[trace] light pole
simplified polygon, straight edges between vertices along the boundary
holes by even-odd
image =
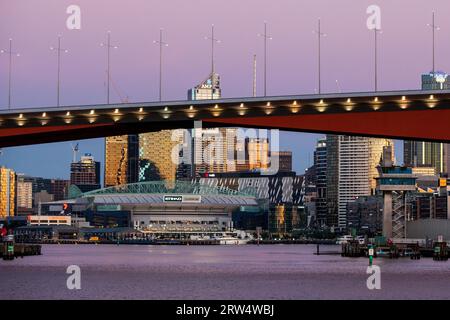
[[[321,21],[319,17],[318,22],[318,29],[315,31],[313,31],[317,34],[318,38],[318,94],[321,94],[321,37],[323,37],[327,35],[321,31]]]
[[[20,55],[19,53],[15,52],[12,51],[12,40],[10,37],[9,42],[9,50],[1,50],[0,53],[10,54],[9,55],[9,65],[8,84],[8,109],[12,108],[11,107],[11,96],[12,77],[12,68],[13,56],[19,57]]]
[[[265,20],[264,25],[264,34],[259,34],[257,35],[264,38],[264,96],[267,96],[267,40],[272,40],[272,37],[267,34],[267,23]]]
[[[378,33],[382,33],[381,29],[377,29],[376,27],[372,30],[374,30],[374,91],[377,92],[378,90]]]
[[[168,45],[168,43],[165,43],[163,40],[163,29],[160,29],[160,35],[159,40],[152,41],[154,42],[152,43],[159,44],[160,49],[159,74],[159,101],[162,101],[162,63],[163,49],[164,45],[166,48]]]
[[[214,50],[215,48],[215,44],[221,42],[220,40],[215,38],[214,31],[214,24],[212,24],[211,29],[211,36],[209,37],[205,37],[206,40],[211,40],[211,99],[214,99],[214,84],[213,82],[215,70],[214,56],[215,52]]]
[[[432,29],[432,70],[433,78],[435,75],[435,31],[440,30],[440,28],[439,27],[435,25],[435,14],[433,11],[432,16],[432,23],[426,25]]]
[[[109,30],[107,33],[107,43],[101,43],[100,45],[107,48],[107,104],[111,103],[110,102],[110,50],[111,48],[116,49],[119,47],[117,46],[112,46],[111,43],[111,33]]]
[[[253,57],[253,97],[256,97],[257,91],[257,85],[256,81],[257,73],[257,62],[256,53]]]
[[[57,47],[50,47],[50,50],[55,51],[56,51],[57,55],[57,105],[59,108],[60,104],[60,80],[61,60],[61,52],[66,53],[69,51],[65,49],[61,49],[61,35],[59,35],[58,38],[58,43]]]

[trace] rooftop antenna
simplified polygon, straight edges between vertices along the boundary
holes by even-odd
[[[253,97],[256,97],[257,91],[256,79],[257,75],[257,65],[256,54],[254,54],[253,59]]]
[[[73,154],[73,159],[72,163],[76,163],[77,155],[78,150],[79,152],[79,143],[76,143],[76,145],[71,144],[71,146]]]

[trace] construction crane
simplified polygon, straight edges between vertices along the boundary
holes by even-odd
[[[77,153],[79,150],[79,143],[76,143],[76,145],[71,144],[73,155],[73,159],[72,163],[75,163],[77,158]]]
[[[116,84],[111,75],[109,75],[109,80],[110,80],[113,87],[114,92],[115,91],[119,98],[122,103],[127,103],[129,102],[129,98],[128,95],[122,95],[121,92],[122,91],[118,85]]]

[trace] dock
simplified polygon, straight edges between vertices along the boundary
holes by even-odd
[[[376,246],[376,245],[361,244],[356,240],[352,240],[342,244],[341,257],[369,257],[369,248],[374,248],[374,258],[379,257],[387,257],[391,259],[396,259],[402,257],[409,257],[414,260],[418,260],[422,257],[431,257],[437,261],[447,261],[450,257],[450,252],[446,242],[435,242],[431,247],[421,246],[417,243],[402,243],[386,245],[386,244]]]
[[[5,241],[1,246],[0,255],[0,259],[7,260],[12,260],[15,258],[27,256],[41,255],[41,245],[39,244],[29,244],[17,243],[13,244],[13,249],[11,252],[11,247]]]

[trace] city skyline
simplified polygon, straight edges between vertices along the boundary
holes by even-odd
[[[55,105],[56,59],[47,48],[54,43],[56,29],[62,34],[65,47],[70,50],[62,63],[61,105],[102,102],[105,98],[106,87],[104,74],[106,63],[103,50],[97,45],[104,39],[106,31],[110,29],[114,42],[121,45],[112,56],[112,77],[118,92],[133,101],[158,100],[159,52],[152,41],[162,27],[171,46],[165,50],[164,100],[182,99],[186,91],[206,75],[211,67],[209,45],[202,37],[214,22],[217,36],[223,41],[216,51],[215,66],[222,77],[223,97],[252,96],[253,53],[262,58],[263,46],[257,34],[266,20],[274,39],[268,48],[268,94],[311,93],[315,91],[317,72],[314,67],[317,57],[314,30],[319,17],[328,35],[322,42],[322,92],[351,91],[372,91],[372,37],[365,24],[367,16],[365,10],[371,2],[365,0],[356,6],[341,5],[337,10],[331,1],[298,4],[294,1],[283,1],[281,7],[267,1],[267,6],[255,5],[250,1],[244,5],[240,4],[242,11],[235,18],[239,20],[245,19],[245,23],[229,24],[233,3],[218,4],[216,9],[203,5],[201,0],[193,9],[183,3],[169,7],[158,3],[154,11],[150,4],[132,3],[125,12],[136,17],[132,24],[116,27],[115,22],[122,19],[122,11],[118,12],[113,3],[79,1],[82,17],[82,30],[66,30],[65,25],[67,3],[47,5],[45,12],[31,11],[21,2],[2,7],[0,39],[5,47],[9,38],[14,38],[14,46],[22,55],[14,63],[12,107],[22,106]],[[441,30],[436,33],[436,69],[449,70],[448,63],[442,59],[450,49],[447,43],[441,40],[450,26],[441,13],[449,6],[443,0],[431,5],[413,1],[409,7],[384,1],[377,1],[382,10],[382,28],[384,32],[379,41],[379,89],[420,88],[420,75],[431,71],[431,33],[426,24],[430,22],[431,12],[436,11],[436,20]],[[51,161],[41,153],[50,150],[59,161],[70,164],[64,153],[70,153],[70,143],[5,149],[0,161],[8,167],[14,162],[19,172],[35,175],[37,168],[26,161],[31,154],[42,162]],[[281,148],[294,151],[294,170],[300,173],[312,163],[313,146],[322,135],[290,133],[281,133]],[[97,159],[104,159],[102,138],[81,142],[85,151],[94,154]],[[40,168],[46,176],[66,177],[65,168],[60,170]],[[0,78],[1,103],[6,107],[7,85],[5,77]],[[409,16],[412,29],[395,23],[398,15]],[[40,24],[33,39],[28,39],[30,26]],[[351,35],[355,43],[367,45],[341,44],[346,35]],[[258,95],[262,95],[262,68],[258,73]],[[402,146],[396,142],[397,159],[402,162]],[[410,53],[398,60],[398,48]],[[423,45],[418,46],[408,40],[413,37],[422,41]],[[120,95],[114,91],[111,102],[120,102]],[[0,59],[0,66],[7,68],[7,59]],[[23,23],[11,23],[12,16]],[[30,76],[30,69],[40,77]]]

